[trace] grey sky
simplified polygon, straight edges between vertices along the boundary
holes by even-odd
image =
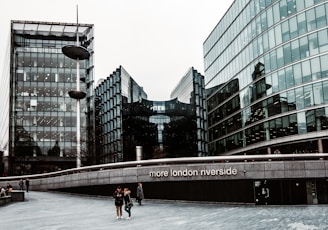
[[[171,92],[188,69],[193,66],[204,75],[202,44],[234,0],[97,0],[93,1],[87,0],[58,0],[54,1],[36,0],[13,0],[0,2],[2,10],[0,17],[0,73],[3,73],[4,56],[8,42],[10,27],[10,20],[48,21],[61,22],[76,22],[76,4],[79,9],[79,22],[95,24],[95,60],[96,80],[107,77],[111,73],[121,64],[139,85],[143,86],[149,100],[168,100]]]

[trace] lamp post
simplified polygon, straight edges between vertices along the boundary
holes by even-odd
[[[79,70],[80,70],[79,60],[84,60],[89,58],[90,54],[88,50],[84,47],[79,44],[79,35],[78,12],[77,15],[77,19],[76,40],[76,45],[68,45],[63,47],[62,50],[63,54],[68,57],[76,60],[76,70],[77,74],[76,79],[76,90],[69,91],[68,93],[71,98],[76,99],[77,104],[76,107],[76,124],[77,128],[76,135],[77,146],[76,165],[77,168],[81,167],[81,158],[80,129],[80,100],[84,98],[85,98],[86,94],[85,92],[80,91],[80,74]]]

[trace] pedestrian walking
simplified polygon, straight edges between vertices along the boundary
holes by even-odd
[[[144,193],[143,189],[142,184],[140,181],[138,184],[137,191],[137,195],[136,199],[139,205],[142,205],[142,199],[144,199]]]
[[[127,220],[128,218],[130,221],[131,217],[131,208],[133,207],[133,203],[131,198],[130,196],[131,192],[128,188],[124,188],[124,201],[125,205],[124,209],[128,214]]]
[[[114,190],[113,196],[115,200],[116,214],[116,218],[118,219],[122,219],[122,214],[123,198],[124,194],[120,186],[119,185],[115,191]]]
[[[29,192],[29,187],[30,183],[29,178],[26,178],[25,180],[25,184],[26,192]]]
[[[22,192],[24,189],[24,184],[23,179],[20,179],[19,184],[19,188]]]

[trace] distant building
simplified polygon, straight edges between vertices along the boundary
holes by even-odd
[[[96,87],[95,93],[96,97],[95,104],[96,135],[95,144],[96,142],[97,163],[104,163],[136,160],[136,146],[142,146],[142,159],[148,159],[170,157],[202,156],[206,154],[206,137],[205,133],[206,121],[205,117],[204,79],[197,71],[191,68],[184,77],[171,95],[171,100],[165,101],[151,101],[147,100],[147,96],[142,87],[136,83],[123,67],[120,67]]]
[[[40,173],[47,171],[54,171],[62,169],[75,167],[76,145],[76,102],[68,96],[68,91],[76,89],[76,61],[65,57],[61,50],[64,45],[76,45],[76,24],[27,21],[11,21],[10,64],[10,82],[6,85],[7,89],[3,93],[3,100],[9,100],[9,116],[7,120],[9,128],[8,144],[9,154],[9,173],[14,175]],[[88,138],[88,131],[93,127],[88,115],[92,113],[90,106],[93,99],[93,24],[80,24],[78,33],[81,45],[90,50],[91,56],[89,60],[80,61],[81,89],[87,93],[87,98],[81,102],[81,134],[84,163],[88,157],[86,153],[89,147]]]
[[[207,93],[209,145],[209,155],[215,155],[292,153],[315,152],[328,152],[328,46],[328,1],[288,0],[275,0],[263,1],[252,0],[248,1],[234,1],[229,9],[210,34],[204,43],[205,82]]]
[[[123,161],[123,122],[122,124],[123,116],[123,105],[129,104],[140,101],[144,98],[148,98],[146,94],[143,90],[132,78],[123,67],[119,67],[109,76],[100,83],[95,89],[95,150],[96,148],[95,164],[113,162],[119,162]],[[134,151],[129,154],[134,154],[135,150]]]
[[[192,112],[191,116],[196,126],[197,150],[197,154],[194,156],[205,156],[208,154],[207,143],[207,122],[206,99],[205,84],[204,77],[198,71],[191,67],[176,87],[172,92],[170,98],[172,99],[176,98],[179,102],[188,104],[191,106]]]

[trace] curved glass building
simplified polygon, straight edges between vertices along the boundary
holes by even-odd
[[[328,38],[328,1],[309,0],[235,0],[229,9],[207,38],[203,45],[205,70],[205,82],[207,93],[209,144],[209,155],[258,154],[318,152],[328,152]]]
[[[170,100],[162,101],[152,101],[147,99],[147,95],[142,86],[138,85],[135,81],[121,65],[109,76],[98,85],[95,90],[95,150],[96,148],[95,164],[100,164],[113,162],[134,161],[137,159],[136,152],[136,147],[141,147],[141,158],[146,160],[149,159],[206,156],[206,113],[204,83],[204,78],[195,68],[190,68],[171,93]]]

